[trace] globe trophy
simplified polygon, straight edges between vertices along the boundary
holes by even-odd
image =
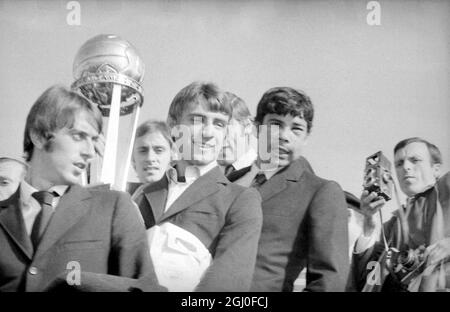
[[[134,47],[127,41],[116,35],[108,34],[102,34],[92,38],[83,44],[76,54],[73,65],[73,74],[75,81],[71,86],[74,91],[80,92],[100,109],[104,121],[105,145],[102,159],[98,157],[91,165],[88,171],[87,184],[97,184],[102,183],[109,184],[112,189],[125,191],[132,151],[140,108],[143,103],[143,94],[142,83],[145,69],[141,58]]]

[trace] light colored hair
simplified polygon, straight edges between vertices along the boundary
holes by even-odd
[[[158,132],[166,139],[172,149],[174,143],[170,134],[170,129],[167,125],[167,124],[162,121],[152,120],[148,120],[139,125],[139,126],[136,131],[136,139],[145,135]]]
[[[252,123],[252,117],[249,110],[247,105],[243,99],[236,95],[230,92],[225,92],[225,96],[227,101],[228,101],[232,108],[232,118],[239,122],[241,124],[245,126],[246,125]]]
[[[226,100],[225,95],[215,84],[208,82],[193,82],[179,91],[171,103],[168,114],[167,123],[171,128],[178,124],[185,111],[197,105],[201,105],[206,109],[213,112],[219,112],[223,113],[231,118],[232,114],[232,108],[229,102]]]
[[[18,158],[6,157],[0,157],[0,164],[11,162],[19,164],[23,170],[22,175],[22,177],[25,176],[26,172],[28,169],[28,164],[24,161]]]

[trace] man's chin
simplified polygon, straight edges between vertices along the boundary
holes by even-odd
[[[204,166],[209,164],[217,160],[216,158],[202,157],[195,157],[192,159],[186,161],[191,165],[200,166]]]
[[[163,174],[159,175],[157,175],[147,176],[145,179],[145,183],[153,183],[158,181],[162,178]]]
[[[406,196],[411,197],[421,192],[418,188],[411,187],[407,186],[406,188],[405,185],[402,189],[403,192]]]

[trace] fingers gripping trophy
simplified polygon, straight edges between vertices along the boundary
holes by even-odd
[[[94,37],[83,44],[76,54],[73,66],[73,73],[75,81],[72,85],[72,89],[81,93],[99,107],[104,120],[104,142],[98,146],[97,151],[100,156],[92,162],[85,181],[89,184],[98,184],[102,183],[109,184],[112,189],[125,191],[136,128],[140,109],[143,103],[143,93],[142,84],[145,70],[143,62],[136,49],[127,41],[115,35],[106,35],[102,34]]]

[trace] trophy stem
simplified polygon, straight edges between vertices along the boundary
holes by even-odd
[[[129,164],[131,163],[131,159],[136,133],[136,129],[137,129],[140,111],[140,107],[138,104],[136,107],[136,111],[134,115],[133,126],[131,134],[131,138],[128,150],[126,156],[126,160],[125,164]],[[118,181],[117,182],[117,190],[124,191],[126,191],[127,181],[130,166],[129,165],[124,168],[124,172],[122,177],[123,178]]]
[[[106,135],[106,139],[104,155],[102,170],[101,175],[101,181],[104,183],[113,185],[114,181],[115,174],[116,168],[116,161],[117,147],[119,128],[120,107],[121,99],[121,92],[122,86],[118,84],[114,84],[113,89],[111,103],[111,107],[109,117],[108,125]]]

